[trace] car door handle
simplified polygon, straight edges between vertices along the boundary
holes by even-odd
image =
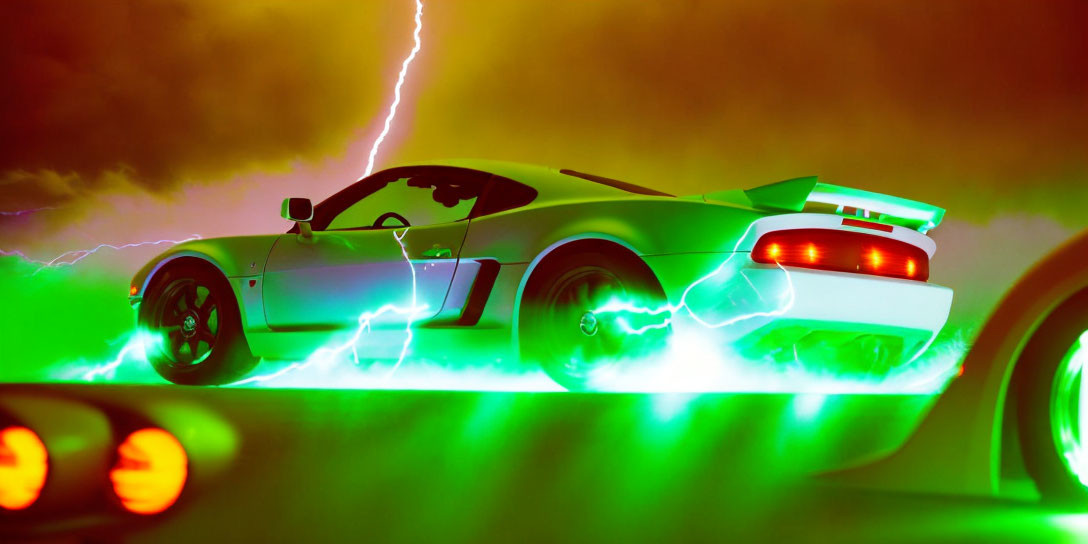
[[[445,248],[435,245],[435,246],[422,252],[422,257],[433,258],[452,258],[452,250],[449,248]]]

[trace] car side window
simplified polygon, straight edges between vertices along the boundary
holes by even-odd
[[[352,204],[332,218],[325,230],[338,230],[376,228],[398,228],[403,226],[402,221],[394,217],[388,217],[380,224],[376,224],[379,219],[394,213],[409,221],[412,226],[430,225],[455,222],[468,218],[480,195],[484,184],[481,180],[451,175],[441,172],[426,172],[418,174],[389,179],[379,188]]]
[[[492,214],[521,207],[529,204],[537,197],[538,192],[531,187],[499,176],[494,176],[492,185],[489,189],[477,214],[480,216]]]

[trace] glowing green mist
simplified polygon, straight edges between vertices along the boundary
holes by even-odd
[[[0,314],[0,381],[12,382],[49,380],[75,368],[93,365],[112,358],[121,351],[132,335],[134,317],[125,295],[128,288],[127,277],[92,266],[43,268],[17,257],[2,257],[0,261],[0,297],[5,307]]]
[[[20,311],[4,312],[2,325],[7,332],[0,381],[165,383],[147,364],[144,352],[156,339],[134,328],[134,315],[125,298],[127,280],[93,267],[45,269],[32,276],[37,267],[14,258],[0,258],[0,296]],[[857,393],[931,395],[940,392],[955,373],[968,345],[961,331],[945,331],[910,364],[874,373],[836,371],[835,360],[822,364],[784,364],[780,361],[751,358],[728,348],[703,321],[686,322],[669,312],[668,324],[672,327],[665,347],[638,361],[624,361],[622,377],[599,385],[601,390],[619,392],[737,392],[829,394]],[[563,390],[533,364],[478,357],[482,346],[444,346],[443,357],[423,356],[411,349],[429,341],[423,331],[403,330],[406,349],[402,361],[359,359],[359,354],[371,339],[369,327],[362,327],[333,339],[328,346],[303,361],[262,361],[252,377],[234,387],[274,387],[510,391],[558,391]],[[639,327],[661,323],[661,314],[648,313],[649,321],[637,321],[639,315],[629,316]],[[789,292],[782,292],[769,311],[789,302]]]

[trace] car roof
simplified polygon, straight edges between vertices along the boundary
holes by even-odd
[[[532,187],[538,191],[537,201],[549,201],[579,199],[602,199],[647,196],[602,183],[596,182],[574,175],[566,174],[559,169],[538,165],[513,162],[481,159],[441,159],[401,164],[396,166],[446,166],[464,168],[486,172],[520,182]]]

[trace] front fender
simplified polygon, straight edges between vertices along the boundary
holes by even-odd
[[[136,273],[131,284],[137,290],[132,294],[135,299],[141,300],[151,280],[159,270],[177,259],[188,257],[201,259],[216,267],[227,278],[262,275],[269,254],[274,243],[281,235],[264,235],[194,240],[173,246],[149,262]]]

